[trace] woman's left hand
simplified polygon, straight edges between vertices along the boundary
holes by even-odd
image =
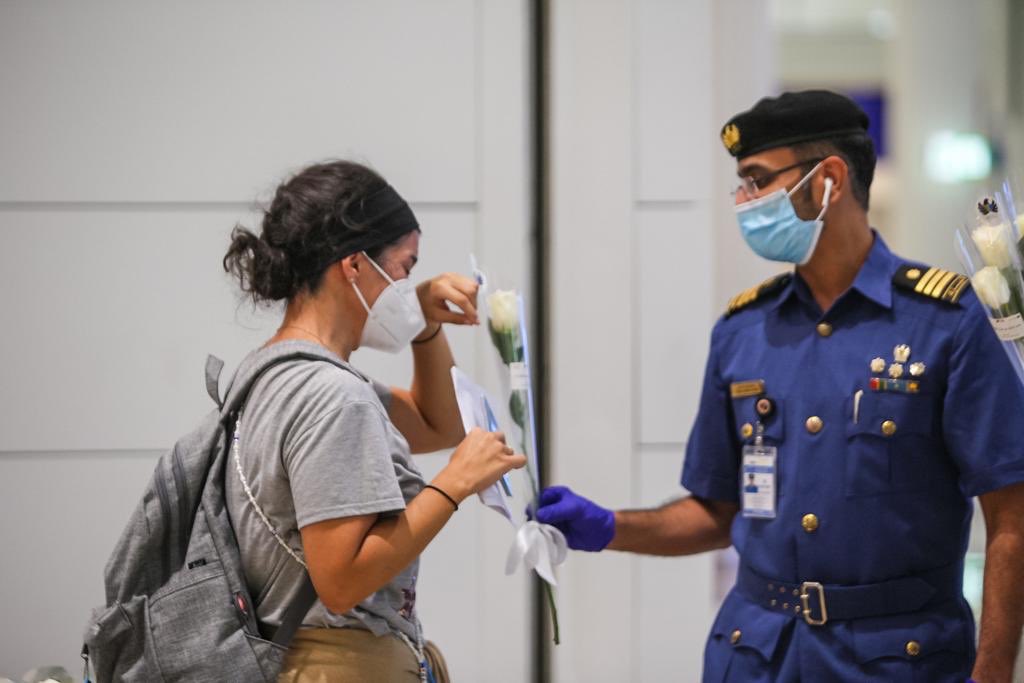
[[[477,312],[477,295],[479,286],[473,279],[454,273],[445,273],[417,285],[417,293],[424,316],[429,325],[445,323],[452,323],[462,325],[471,325],[480,324]],[[453,310],[449,304],[453,305],[460,310]]]

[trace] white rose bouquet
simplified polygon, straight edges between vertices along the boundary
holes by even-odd
[[[1024,279],[1022,275],[1023,249],[1015,217],[1001,213],[999,199],[1009,196],[1004,185],[1004,191],[995,198],[986,197],[979,202],[973,226],[965,226],[959,230],[957,243],[960,259],[971,278],[972,285],[980,301],[988,310],[993,329],[1002,342],[1020,378],[1024,382]],[[1012,200],[1007,203],[1012,208]]]
[[[562,562],[567,554],[567,544],[559,529],[533,521],[532,511],[537,509],[539,492],[539,476],[528,337],[522,296],[515,290],[489,291],[486,274],[476,268],[474,259],[474,269],[477,281],[481,286],[482,309],[486,317],[490,338],[503,368],[502,381],[504,392],[508,397],[509,416],[516,427],[510,437],[527,457],[525,470],[529,483],[529,501],[530,519],[519,528],[507,559],[506,573],[512,574],[521,563],[533,570],[540,576],[550,610],[555,645],[560,641],[558,619],[553,589],[556,582],[552,567]]]

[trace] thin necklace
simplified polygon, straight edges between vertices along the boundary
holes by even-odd
[[[278,333],[285,329],[295,329],[313,337],[326,349],[331,350],[331,348],[320,336],[309,330],[293,324],[285,325],[278,328]]]

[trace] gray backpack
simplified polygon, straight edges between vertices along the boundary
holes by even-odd
[[[234,378],[222,404],[219,398],[218,379],[224,363],[211,356],[206,360],[207,391],[220,407],[210,413],[194,431],[180,439],[158,462],[153,476],[106,565],[104,574],[107,605],[95,608],[85,633],[84,656],[87,682],[90,666],[97,683],[112,681],[276,682],[289,641],[317,597],[308,576],[300,596],[288,609],[279,628],[272,632],[259,624],[243,572],[238,546],[225,503],[225,472],[235,420],[253,384],[269,368],[287,360],[304,359],[329,362],[351,371],[338,357],[282,343],[261,354],[261,361]]]

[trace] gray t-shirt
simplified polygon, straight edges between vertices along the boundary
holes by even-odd
[[[268,370],[252,388],[240,420],[239,460],[254,497],[282,539],[303,560],[300,528],[320,521],[374,513],[395,514],[423,488],[424,480],[411,459],[408,443],[386,415],[391,392],[352,368],[350,372],[323,361],[295,360],[281,363]],[[232,452],[226,470],[227,507],[239,542],[245,575],[261,621],[276,626],[301,586],[306,571],[280,546],[251,505],[241,483]],[[306,627],[361,627],[378,635],[397,630],[415,640],[419,629],[415,606],[418,559],[378,591],[345,614],[334,614],[318,601],[303,620]],[[267,351],[257,349],[243,361],[240,371]],[[322,348],[303,341],[286,341],[297,348]]]

